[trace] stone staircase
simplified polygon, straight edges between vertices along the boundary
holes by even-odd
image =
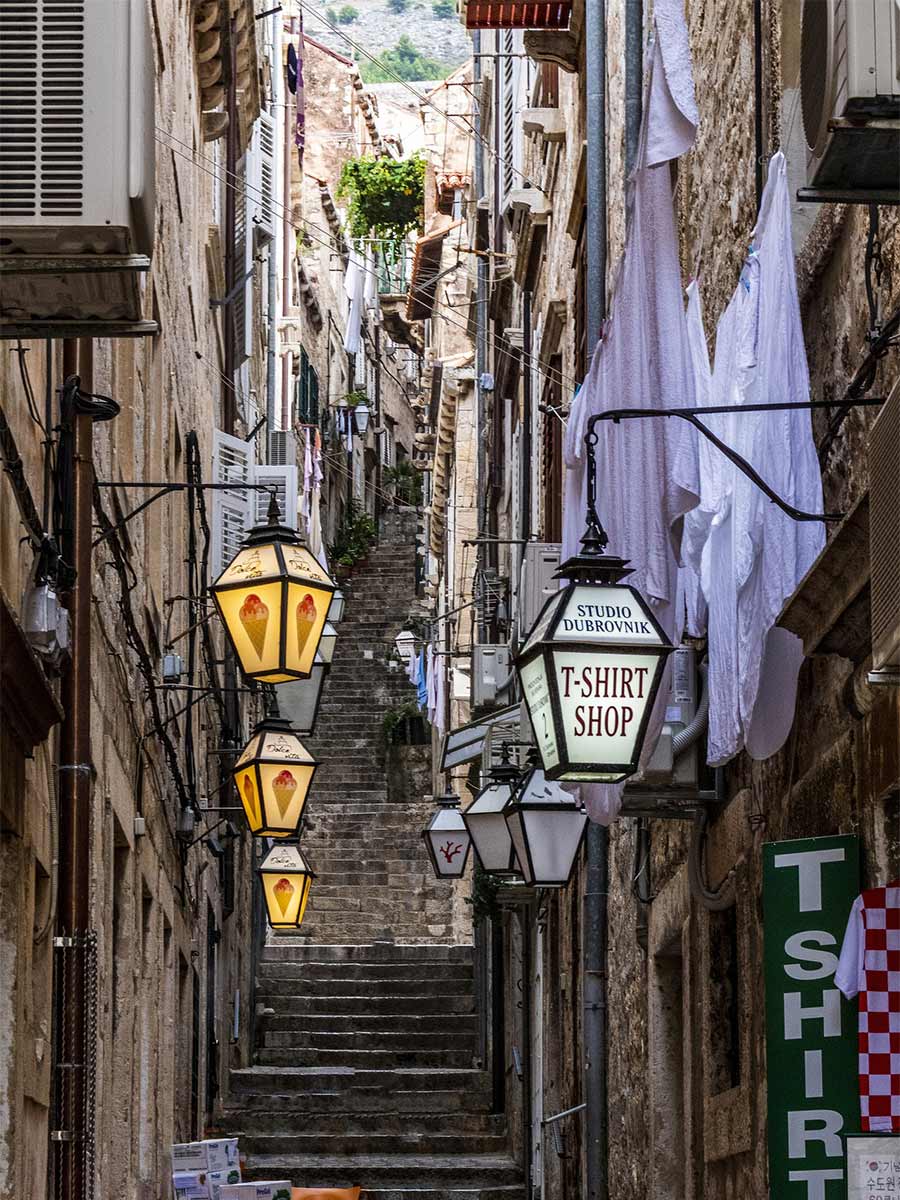
[[[433,807],[421,798],[430,788],[430,762],[426,748],[407,750],[403,762],[387,759],[382,730],[384,711],[415,695],[403,672],[389,669],[386,655],[414,600],[415,514],[400,512],[387,521],[379,547],[353,572],[333,666],[326,685],[312,749],[322,763],[313,785],[303,842],[317,876],[299,936],[272,938],[262,953],[255,999],[270,1012],[259,1020],[260,1042],[252,1067],[233,1071],[224,1127],[239,1139],[247,1160],[246,1179],[287,1178],[302,1186],[363,1186],[366,1200],[523,1200],[522,1172],[509,1153],[504,1117],[490,1113],[490,1080],[479,1059],[471,945],[454,944],[449,887],[434,880],[419,833]]]

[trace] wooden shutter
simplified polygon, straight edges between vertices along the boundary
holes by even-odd
[[[257,245],[267,244],[275,237],[276,135],[275,120],[265,112],[261,112],[254,127],[252,146],[252,163],[250,203],[250,210],[253,214],[254,238]]]
[[[235,174],[235,266],[234,293],[231,307],[234,330],[236,364],[240,364],[252,355],[253,249],[253,239],[249,224],[252,202],[248,202],[247,185],[248,156],[244,155],[238,162]]]
[[[563,440],[563,427],[561,419],[552,413],[545,413],[543,419],[542,450],[542,474],[543,508],[542,540],[549,542],[562,542]],[[559,409],[562,402],[561,371],[562,360],[560,355],[553,355],[550,360],[543,402],[545,406]]]
[[[237,552],[251,523],[253,510],[250,490],[237,488],[233,490],[214,490],[212,495],[211,561],[210,568],[213,582],[219,576]],[[216,429],[213,435],[213,483],[252,483],[254,445]]]

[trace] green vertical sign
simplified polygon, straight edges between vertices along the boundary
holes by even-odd
[[[859,1129],[857,1034],[856,1006],[844,1000],[833,981],[850,908],[859,891],[859,839],[850,835],[770,843],[763,847],[763,887],[768,1089],[769,1193],[771,1200],[844,1200],[846,1193],[843,1134]]]

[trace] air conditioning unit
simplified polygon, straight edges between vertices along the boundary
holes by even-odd
[[[472,689],[471,702],[474,707],[499,704],[500,700],[500,689],[508,680],[512,669],[510,649],[505,645],[495,645],[483,644],[474,646],[472,650]]]
[[[808,186],[797,193],[800,200],[840,202],[845,199],[895,204],[900,184],[900,18],[896,0],[804,0],[802,7],[800,93],[803,127],[809,152],[807,166]]]
[[[149,269],[155,219],[154,170],[155,155],[154,76],[146,0],[29,0],[7,16],[0,41],[0,76],[5,84],[0,120],[0,333],[5,337],[144,334],[158,331],[155,323],[142,321],[141,273]]]
[[[900,383],[898,383],[873,424],[869,438],[871,615],[873,672],[869,682],[900,682]]]
[[[269,440],[269,461],[271,465],[288,466],[297,466],[297,438],[292,430],[279,430],[271,433]]]
[[[670,692],[668,696],[664,724],[656,747],[642,774],[638,785],[697,788],[702,738],[679,754],[676,736],[692,722],[697,712],[699,700],[698,678],[695,649],[690,646],[678,646],[672,656]]]
[[[528,635],[546,601],[560,590],[560,582],[555,576],[560,566],[561,548],[560,543],[528,543],[525,548],[522,571],[522,581],[519,596],[519,633],[522,640]]]

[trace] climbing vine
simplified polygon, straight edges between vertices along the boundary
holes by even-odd
[[[424,219],[424,195],[425,159],[417,155],[407,159],[395,160],[387,157],[350,159],[343,166],[337,191],[338,198],[348,200],[350,235],[355,238],[373,236],[386,239],[400,239],[413,229],[421,229]]]

